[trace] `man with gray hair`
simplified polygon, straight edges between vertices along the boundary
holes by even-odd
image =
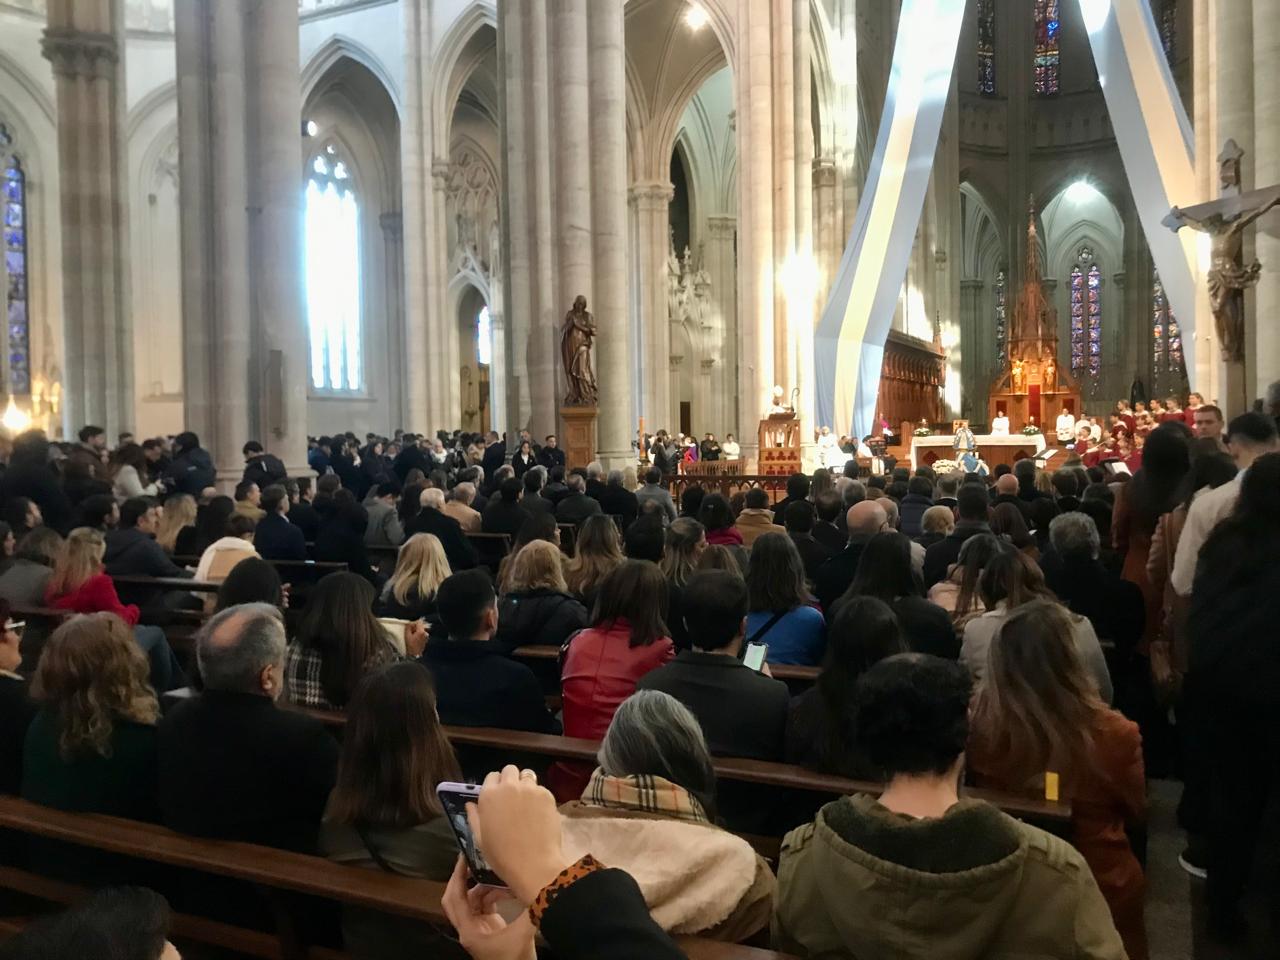
[[[579,524],[589,516],[603,513],[600,503],[586,494],[586,481],[579,473],[573,473],[565,479],[569,491],[568,495],[561,499],[556,508],[557,522],[569,524]]]
[[[275,706],[283,688],[286,639],[282,615],[276,607],[259,603],[230,607],[208,620],[197,637],[197,662],[205,686],[202,692],[177,704],[160,722],[158,733],[159,800],[165,824],[174,830],[199,836],[244,841],[308,853],[314,853],[320,821],[337,773],[338,747],[320,720]]]
[[[588,496],[600,502],[605,489],[604,477],[605,473],[603,465],[598,461],[592,461],[586,465],[586,486],[585,491]]]
[[[405,529],[406,538],[422,532],[436,536],[445,552],[451,569],[455,572],[475,567],[478,562],[477,553],[465,535],[458,521],[444,512],[445,500],[443,491],[433,488],[426,488],[420,495],[420,512],[410,520]]]
[[[639,511],[639,502],[634,492],[625,487],[623,470],[609,470],[606,483],[598,499],[605,514],[621,517],[621,524],[624,531],[636,518]]]
[[[452,491],[452,495],[442,509],[444,513],[457,521],[464,532],[471,533],[481,531],[481,514],[471,506],[476,494],[475,485],[466,481],[456,484]]]
[[[1070,610],[1090,621],[1099,639],[1115,642],[1120,662],[1127,662],[1142,637],[1146,614],[1144,597],[1139,587],[1108,570],[1100,560],[1101,538],[1094,520],[1088,514],[1072,511],[1057,516],[1050,522],[1049,533],[1052,552],[1041,560],[1047,584]]]

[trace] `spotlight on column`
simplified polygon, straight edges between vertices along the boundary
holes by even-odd
[[[1112,0],[1080,0],[1080,7],[1087,32],[1091,34],[1095,33],[1103,28],[1112,9]]]
[[[709,21],[709,16],[704,8],[699,3],[690,3],[685,13],[684,17],[686,25],[692,30],[697,31],[702,29]]]

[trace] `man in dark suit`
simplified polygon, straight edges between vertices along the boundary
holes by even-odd
[[[742,578],[724,571],[703,571],[694,574],[684,585],[681,604],[685,627],[694,647],[680,652],[672,662],[641,677],[636,689],[661,691],[676,698],[698,718],[712,755],[778,761],[783,758],[785,733],[790,701],[787,685],[745,665],[739,655],[745,636],[748,599]],[[720,803],[726,822],[741,830],[767,821],[769,802],[758,790],[721,790]]]
[[[798,502],[789,505],[784,519],[787,534],[795,545],[803,563],[807,580],[812,584],[816,579],[818,569],[833,555],[829,549],[814,538],[812,531],[814,524],[814,511],[810,503]]]
[[[809,495],[811,484],[810,478],[801,472],[789,476],[786,485],[787,496],[774,506],[775,524],[783,525],[786,508],[792,503],[798,501],[806,501]]]
[[[849,538],[843,550],[833,556],[818,569],[814,585],[814,594],[826,615],[830,616],[835,603],[845,592],[854,579],[863,549],[868,541],[879,532],[889,529],[887,512],[874,500],[864,500],[849,508],[846,516]]]
[[[513,477],[503,481],[497,495],[491,498],[482,515],[481,530],[486,533],[505,533],[515,538],[528,515],[520,506],[520,496],[523,485],[521,481]]]
[[[128,499],[120,508],[120,519],[117,528],[107,532],[104,559],[105,571],[110,575],[176,578],[190,578],[192,573],[174,563],[154,538],[159,522],[155,501],[141,497]]]
[[[541,494],[555,506],[568,495],[569,491],[565,481],[565,471],[563,466],[556,466],[549,471],[549,478]]]
[[[302,531],[304,541],[313,543],[319,532],[320,519],[311,503],[312,491],[312,482],[310,478],[302,478],[298,480],[287,480],[284,484],[288,497],[287,520]]]
[[[506,463],[506,447],[495,431],[490,431],[486,439],[486,443],[480,466],[483,468],[486,477],[490,478],[494,477],[498,469]]]
[[[605,489],[603,465],[596,461],[592,461],[586,468],[586,495],[600,502]]]
[[[158,732],[159,800],[164,823],[172,829],[199,836],[249,842],[308,853],[315,852],[319,825],[337,774],[338,747],[321,722],[296,712],[277,708],[275,702],[282,690],[286,637],[281,611],[265,604],[246,604],[217,613],[202,629],[197,642],[197,658],[205,689],[201,693],[176,705],[160,722]]]
[[[639,504],[635,493],[625,488],[623,484],[624,476],[622,470],[611,470],[603,491],[598,499],[605,514],[622,517],[622,527],[624,531],[636,519],[639,509]]]
[[[421,510],[408,523],[405,530],[406,539],[418,533],[430,533],[439,539],[451,569],[455,571],[470,569],[478,564],[477,553],[464,534],[458,521],[443,513],[445,502],[444,492],[436,488],[423,489],[420,500]]]
[[[556,518],[559,523],[579,524],[589,516],[602,513],[601,505],[598,501],[586,495],[586,482],[580,474],[572,474],[567,479],[568,495],[560,500],[556,508]]]
[[[438,693],[438,710],[441,723],[559,734],[562,728],[546,707],[541,685],[530,667],[508,657],[493,640],[498,624],[497,600],[491,581],[484,572],[472,570],[450,576],[437,588],[436,607],[446,635],[432,638],[420,659],[433,675]]]
[[[937,479],[934,504],[940,506],[946,506],[954,512],[958,506],[957,494],[961,481],[961,474],[953,472],[942,476]]]
[[[265,511],[265,516],[257,525],[254,531],[254,547],[264,560],[296,560],[305,561],[307,557],[306,544],[303,531],[286,518],[290,510],[287,492],[283,486],[276,484],[263,489],[259,506]]]
[[[535,468],[526,472],[522,479],[523,491],[520,501],[520,506],[525,513],[530,516],[542,513],[554,515],[555,505],[541,494],[547,477],[543,468]]]
[[[839,492],[832,490],[821,493],[814,504],[815,512],[815,519],[812,532],[814,539],[832,555],[841,551],[847,543],[848,537],[840,522],[840,514],[853,504],[845,504]]]
[[[958,561],[961,545],[972,536],[984,533],[990,534],[988,497],[985,487],[979,483],[966,483],[961,486],[958,495],[958,521],[952,533],[926,550],[923,572],[924,583],[926,590],[945,578],[950,567]]]
[[[410,471],[414,469],[419,469],[425,474],[429,475],[434,466],[428,454],[422,444],[425,439],[412,435],[407,435],[404,440],[404,446],[393,462],[392,469],[402,484]]]
[[[558,438],[553,434],[545,437],[545,444],[537,453],[538,462],[550,471],[557,467],[565,468],[566,460],[564,451],[558,447]]]

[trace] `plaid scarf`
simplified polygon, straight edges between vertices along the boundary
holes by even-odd
[[[683,788],[662,777],[647,775],[634,775],[622,777],[607,776],[597,767],[582,795],[581,802],[585,805],[605,808],[626,809],[659,814],[682,820],[705,823],[710,822],[700,801]]]

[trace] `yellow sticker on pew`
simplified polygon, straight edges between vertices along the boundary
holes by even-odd
[[[1056,803],[1059,799],[1059,773],[1049,771],[1045,775],[1045,800]]]

